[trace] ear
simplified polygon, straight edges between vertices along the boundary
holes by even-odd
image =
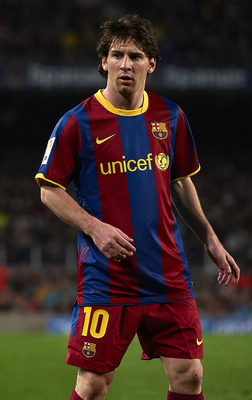
[[[102,67],[104,71],[107,71],[108,70],[107,63],[107,59],[108,58],[104,57],[102,59]]]
[[[150,73],[154,72],[155,68],[156,68],[156,64],[157,62],[155,58],[152,58],[149,60],[150,64],[148,68],[148,74],[152,74]]]

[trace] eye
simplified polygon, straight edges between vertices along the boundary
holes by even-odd
[[[119,59],[121,56],[121,54],[119,53],[113,53],[113,57],[117,59]]]
[[[132,61],[138,61],[142,59],[143,58],[142,54],[136,53],[134,55],[134,52],[131,56]]]

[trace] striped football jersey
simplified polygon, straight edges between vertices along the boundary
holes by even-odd
[[[175,217],[173,213],[170,192],[171,182],[193,175],[200,169],[194,141],[187,118],[179,106],[167,99],[152,93],[144,92],[142,108],[134,110],[118,110],[104,98],[101,90],[64,115],[54,129],[48,143],[36,180],[40,185],[42,180],[51,182],[65,190],[70,181],[74,180],[76,200],[87,212],[104,222],[119,228],[130,237],[134,238],[135,254],[118,263],[107,259],[98,249],[90,238],[82,232],[78,232],[78,271],[77,300],[79,305],[147,304],[161,303],[194,297],[188,263]]]

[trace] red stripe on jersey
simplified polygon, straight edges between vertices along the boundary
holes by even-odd
[[[185,118],[183,112],[179,106],[179,116],[176,134],[175,143],[174,158],[174,162],[172,170],[172,180],[186,177],[198,170],[199,166],[198,160],[195,148],[193,139],[189,130],[189,126],[187,126]],[[184,147],[186,143],[187,148]]]
[[[178,251],[176,241],[173,235],[173,231],[174,223],[170,193],[170,171],[171,165],[165,170],[154,168],[154,172],[156,185],[158,208],[158,215],[159,221],[158,236],[162,251],[162,258],[163,278],[167,285],[167,293],[168,299],[177,294],[178,290],[178,284],[181,288],[185,288],[185,297],[191,297],[190,291],[187,289],[187,285],[183,275],[184,267]],[[154,107],[148,109],[148,113],[145,117],[148,132],[151,151],[153,155],[153,158],[161,154],[169,157],[171,142],[171,124],[169,112],[166,105],[161,97],[157,96],[154,101],[150,102]],[[168,131],[168,137],[163,140],[156,138],[151,131],[151,124],[155,121],[165,123]],[[179,278],[182,281],[180,286],[178,282]],[[172,282],[177,282],[175,287]]]
[[[127,189],[127,179],[123,163],[124,157],[117,116],[109,112],[102,106],[98,103],[96,110],[95,116],[92,117],[90,110],[86,110],[88,116],[90,120],[90,125],[94,151],[100,197],[102,221],[120,229],[130,237],[133,238],[133,229],[131,219],[131,213],[129,197]],[[138,293],[138,277],[136,261],[136,257],[132,256],[129,263],[129,258],[127,258],[127,270],[123,261],[119,263],[109,260],[108,263],[110,294],[110,298],[111,304],[118,304],[127,302],[129,292]],[[130,303],[135,304],[139,302],[138,296],[131,298]],[[116,190],[116,203],[113,194]]]

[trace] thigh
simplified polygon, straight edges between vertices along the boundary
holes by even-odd
[[[101,373],[106,373],[112,371],[119,366],[121,360],[134,336],[135,336],[140,317],[140,308],[137,306],[107,306],[109,307],[98,306],[86,307],[75,305],[72,318],[72,325],[68,345],[68,352],[66,362],[68,364],[76,366],[85,370]]]
[[[186,359],[201,359],[203,356],[203,344],[201,326],[195,300],[191,300],[179,301],[166,304],[151,306],[144,317],[144,323],[140,325],[138,332],[139,339],[143,349],[142,359],[149,359],[162,356],[164,357]]]

